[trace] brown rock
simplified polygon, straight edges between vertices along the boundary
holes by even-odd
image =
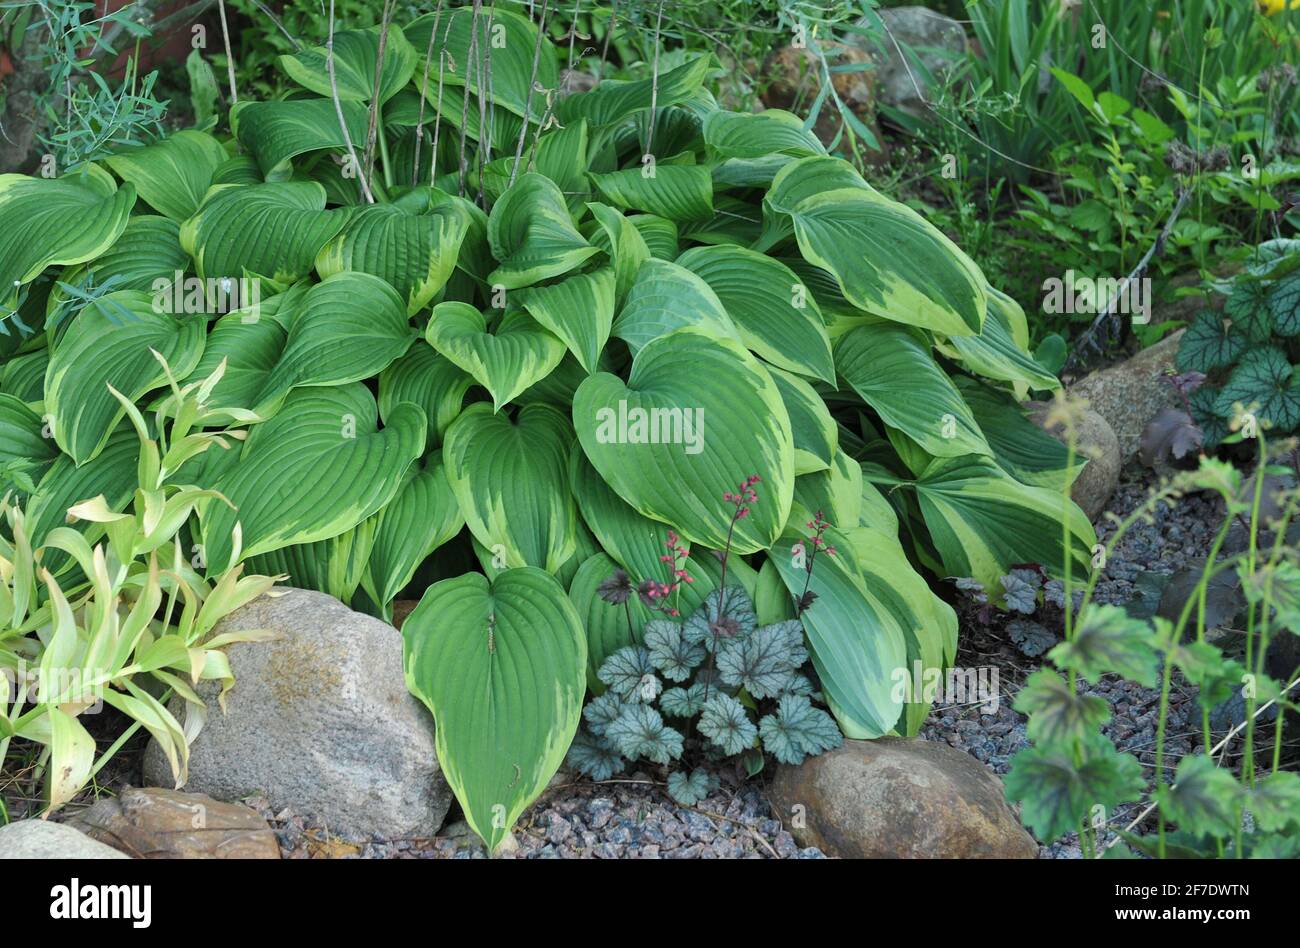
[[[280,859],[280,849],[274,832],[263,818],[246,806],[219,802],[207,796],[160,788],[129,788],[116,798],[103,798],[68,822],[88,836],[136,858],[261,859]]]
[[[1117,436],[1103,416],[1089,408],[1079,412],[1075,434],[1076,450],[1087,461],[1072,486],[1071,497],[1091,521],[1095,521],[1103,511],[1118,485],[1122,462]],[[1031,402],[1026,405],[1035,424],[1043,427],[1049,406],[1039,402]],[[1059,424],[1047,432],[1064,443],[1067,435]]]
[[[769,792],[777,816],[785,822],[801,846],[816,846],[828,855],[846,858],[1036,858],[1037,847],[1005,802],[1001,782],[985,766],[966,753],[943,744],[916,739],[884,738],[873,741],[847,741],[839,748],[810,759],[797,767],[779,766]]]
[[[1179,331],[1116,365],[1090,373],[1070,387],[1070,394],[1087,400],[1090,409],[1103,417],[1110,426],[1118,440],[1121,463],[1127,462],[1137,453],[1143,431],[1151,420],[1165,407],[1182,407],[1177,394],[1163,376],[1174,371],[1174,359],[1184,331]]]
[[[772,53],[763,64],[761,73],[769,82],[761,94],[765,107],[781,109],[806,117],[821,85],[821,61],[810,49],[787,46]],[[875,86],[870,68],[831,73],[832,86],[842,102],[873,134],[881,150],[875,153],[880,159],[884,158],[882,133],[877,122]],[[858,47],[833,41],[820,41],[819,48],[826,57],[829,67],[866,65],[872,62],[870,56]],[[821,108],[813,129],[819,140],[828,145],[834,141],[845,121],[829,96]]]

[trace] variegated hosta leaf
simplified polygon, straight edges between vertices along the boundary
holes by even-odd
[[[978,334],[984,321],[986,305],[985,280],[978,267],[960,249],[916,212],[875,192],[844,160],[815,156],[788,164],[777,176],[764,202],[768,210],[790,215],[803,258],[833,274],[846,298],[856,307],[887,318],[956,336]]]
[[[678,227],[674,222],[658,216],[649,214],[640,214],[627,217],[628,221],[637,229],[653,258],[669,262],[674,261],[680,254]]]
[[[838,373],[889,425],[902,431],[932,456],[945,457],[990,453],[990,449],[971,412],[952,381],[930,354],[929,349],[911,329],[887,325],[856,327],[845,334],[836,342],[835,357]]]
[[[411,22],[405,29],[406,39],[419,53],[419,65],[414,76],[417,87],[423,82],[424,57],[435,22],[437,27],[430,64],[429,86],[426,94],[432,107],[436,94],[440,63],[445,52],[446,67],[442,75],[444,86],[451,88],[468,86],[476,95],[478,91],[478,73],[472,66],[487,37],[491,48],[491,82],[487,83],[490,100],[517,116],[523,116],[530,97],[530,80],[546,90],[555,90],[560,86],[555,58],[545,50],[533,68],[537,29],[529,17],[498,6],[491,13],[491,34],[487,31],[489,13],[480,13],[478,26],[479,36],[474,57],[469,54],[473,11],[467,7],[444,9],[441,14],[427,13]],[[532,91],[529,116],[533,122],[539,122],[546,107],[545,93]],[[455,118],[459,119],[462,94],[444,92],[446,104],[455,102]],[[477,106],[471,106],[470,112],[477,113]]]
[[[518,301],[538,323],[560,338],[588,373],[596,371],[599,357],[609,336],[613,320],[615,301],[615,274],[612,268],[607,267],[588,273],[571,276],[557,284],[526,289],[518,293]]]
[[[956,335],[946,339],[947,353],[959,360],[973,373],[987,378],[1013,382],[1019,398],[1024,398],[1028,388],[1054,390],[1060,387],[1060,382],[1050,371],[1038,364],[1027,350],[1027,344],[1016,341],[1015,326],[1024,324],[1025,317],[1019,305],[1009,297],[990,287],[988,292],[988,312],[979,336]]]
[[[825,521],[841,529],[848,529],[857,525],[859,521],[863,496],[863,477],[859,463],[842,450],[837,450],[827,470],[808,473],[796,478],[794,492],[795,507],[792,511],[792,519],[797,516],[800,522],[806,522],[813,515],[820,513]]]
[[[578,728],[585,689],[586,641],[580,618],[557,581],[542,570],[528,567],[508,570],[491,583],[482,574],[469,574],[432,585],[402,626],[407,686],[428,706],[434,717],[438,761],[471,826],[493,851],[509,832],[515,820],[544,789],[559,768]]]
[[[584,452],[607,483],[639,513],[672,525],[686,539],[718,550],[726,546],[733,510],[722,498],[750,475],[760,476],[760,498],[747,517],[736,522],[731,547],[742,554],[768,548],[779,535],[789,510],[793,487],[793,444],[789,418],[774,382],[761,364],[736,341],[714,338],[702,330],[686,328],[649,342],[635,358],[628,382],[607,373],[596,373],[581,384],[574,398],[573,418]]]
[[[492,254],[500,264],[488,277],[488,283],[512,289],[528,286],[561,275],[577,268],[599,250],[587,242],[577,230],[559,188],[549,178],[530,172],[520,176],[493,207],[489,218],[488,237]]]
[[[136,198],[135,187],[129,184],[117,188],[108,172],[88,165],[82,170],[53,180],[17,174],[0,174],[0,308],[13,309],[22,284],[29,283],[48,267],[90,261],[109,249],[124,230]]]
[[[634,168],[600,174],[591,172],[588,176],[602,200],[618,208],[649,213],[677,222],[697,221],[710,218],[713,213],[712,181],[708,168],[698,165],[664,165]]]
[[[723,305],[709,285],[690,271],[674,263],[653,259],[642,264],[630,289],[623,307],[613,325],[613,334],[624,340],[634,354],[651,341],[683,327],[699,327],[718,337],[724,337],[740,341],[740,334]]]
[[[775,259],[745,248],[730,246],[695,247],[683,253],[676,262],[704,280],[717,296],[738,329],[743,342],[766,361],[789,371],[835,385],[835,370],[830,342],[822,315],[813,297],[794,272]]]
[[[454,203],[430,203],[431,189],[421,189],[407,194],[392,203],[363,206],[355,212],[341,232],[322,249],[316,260],[316,269],[323,278],[348,270],[372,274],[386,280],[403,299],[408,315],[413,315],[426,306],[445,285],[455,269],[458,252],[469,228],[468,216]]]
[[[180,233],[181,244],[194,259],[199,277],[226,277],[261,276],[286,285],[308,275],[320,250],[345,224],[349,210],[325,211],[326,191],[316,182],[282,182],[249,186],[227,185],[214,187],[197,213],[183,223]]]
[[[0,370],[0,392],[14,396],[25,402],[36,402],[41,400],[43,396],[44,375],[48,364],[49,353],[46,348],[31,353],[10,358]]]
[[[895,671],[906,667],[907,649],[905,632],[889,607],[865,582],[850,540],[834,528],[824,533],[827,543],[836,547],[836,555],[817,554],[810,578],[806,568],[811,550],[806,542],[807,530],[791,530],[774,547],[770,557],[792,597],[800,597],[806,588],[816,594],[815,602],[800,616],[825,698],[845,735],[853,739],[872,739],[893,731],[904,705],[894,699]]]
[[[650,250],[641,234],[630,220],[613,208],[597,202],[586,204],[592,215],[592,225],[588,239],[606,253],[615,271],[616,283],[616,305],[620,308],[627,294],[635,281],[641,266],[650,256]]]
[[[671,528],[636,511],[617,495],[593,468],[579,444],[575,444],[570,458],[569,482],[580,513],[604,552],[628,573],[634,587],[647,579],[668,584],[672,579],[670,566],[660,559],[669,553],[668,537]],[[692,557],[689,542],[679,540],[679,545],[687,550],[687,556],[678,563],[693,579],[693,583],[679,585],[677,596],[667,604],[685,615],[693,613],[716,586],[708,567],[717,562],[711,552],[702,550]]]
[[[584,625],[588,649],[587,684],[594,695],[603,694],[607,686],[597,677],[597,671],[608,657],[623,647],[641,643],[641,631],[653,615],[633,591],[625,605],[612,604],[599,596],[600,585],[610,579],[620,567],[606,553],[597,553],[582,561],[569,587],[569,597]]]
[[[133,215],[117,240],[105,253],[86,263],[65,269],[58,281],[75,287],[87,282],[98,288],[110,287],[114,290],[148,290],[153,293],[158,310],[181,312],[185,309],[174,305],[177,293],[173,288],[177,273],[183,273],[190,268],[190,257],[179,244],[179,225],[172,219],[153,215]],[[69,292],[56,283],[51,289],[47,304],[47,314],[56,315],[58,308],[71,298]],[[184,298],[183,284],[179,295]]]
[[[804,127],[802,119],[792,113],[777,109],[769,109],[759,113],[742,113],[719,110],[709,113],[703,122],[703,136],[709,147],[720,156],[726,158],[757,159],[779,154],[803,157],[825,154],[825,149],[814,133]]]
[[[5,474],[5,469],[14,466],[21,468],[34,480],[39,480],[42,472],[59,454],[58,446],[50,439],[43,436],[44,422],[41,417],[19,398],[9,394],[0,394],[0,497],[12,488]]]
[[[282,324],[266,312],[270,304],[263,304],[263,311],[256,320],[249,311],[236,311],[223,316],[212,325],[202,357],[188,377],[183,377],[186,384],[208,379],[224,361],[225,369],[217,384],[211,389],[208,401],[209,410],[236,409],[251,411],[258,405],[269,375],[276,366],[284,349],[288,333]],[[234,414],[220,416],[233,420]]]
[[[254,427],[236,464],[223,471],[211,484],[201,485],[217,490],[237,508],[211,501],[200,512],[208,574],[217,575],[233,565],[233,534],[236,523],[240,524],[245,557],[295,544],[327,539],[350,529],[388,504],[400,486],[408,466],[423,453],[427,425],[421,409],[406,402],[397,408],[382,431],[376,430],[377,412],[373,397],[361,383],[292,391],[274,418]],[[303,484],[312,484],[310,491],[301,490]]]
[[[365,29],[341,30],[334,33],[333,46],[335,83],[331,83],[327,62],[327,49],[323,46],[304,48],[293,54],[279,56],[279,65],[295,82],[323,97],[331,97],[334,86],[340,99],[349,102],[368,102],[375,98],[376,67],[378,62],[381,31],[378,26]],[[414,72],[418,54],[397,26],[390,26],[384,45],[383,68],[380,78],[378,101],[382,104],[408,83]]]
[[[1096,534],[1083,512],[1064,494],[1024,485],[1008,476],[989,458],[974,456],[962,458],[940,458],[932,462],[915,484],[922,515],[948,576],[973,577],[987,588],[997,588],[998,580],[1016,563],[1039,563],[1053,575],[1061,575],[1064,565],[1062,518],[1068,523],[1074,572],[1078,577],[1087,574]]]
[[[404,356],[394,362],[378,376],[380,417],[385,423],[399,404],[405,401],[413,402],[424,410],[428,423],[427,445],[432,446],[441,444],[445,430],[460,413],[466,395],[474,380],[447,358],[439,354],[429,345],[416,342]]]
[[[573,124],[549,131],[539,138],[535,156],[522,155],[519,162],[521,172],[527,170],[541,174],[555,182],[565,196],[570,210],[576,214],[581,208],[583,195],[588,191],[586,172],[588,165],[588,136],[586,123],[581,120]],[[512,154],[490,162],[483,170],[483,189],[493,203],[507,189],[515,160]]]
[[[179,223],[193,215],[200,205],[216,171],[228,158],[225,150],[215,138],[205,132],[187,129],[175,132],[155,144],[121,151],[106,158],[105,162],[119,177],[135,186],[138,197],[163,216]]]
[[[565,351],[563,342],[522,313],[511,314],[503,318],[495,333],[489,332],[483,314],[471,305],[460,302],[444,302],[434,307],[425,334],[426,341],[438,352],[470,375],[491,393],[497,411],[536,382],[544,378],[560,363]]]
[[[166,382],[166,370],[153,353],[161,355],[176,377],[185,377],[199,361],[205,341],[205,323],[202,318],[155,312],[151,295],[138,291],[122,291],[105,296],[83,308],[68,328],[51,357],[45,380],[45,411],[54,418],[54,436],[61,449],[81,465],[99,453],[126,411],[109,390],[110,386],[134,402]]]
[[[447,476],[472,535],[493,555],[501,557],[506,567],[536,566],[554,574],[576,550],[576,513],[568,486],[568,458],[573,442],[573,430],[564,415],[552,407],[538,404],[523,406],[514,420],[480,402],[467,408],[447,430],[443,451]]]
[[[263,177],[288,178],[290,159],[312,152],[345,148],[349,140],[358,148],[365,140],[367,125],[366,107],[356,101],[342,101],[337,104],[328,98],[238,103],[231,109],[230,120],[238,141],[255,156]],[[338,117],[341,109],[349,136],[344,136]]]
[[[998,465],[1018,481],[1059,493],[1073,483],[1079,472],[1089,460],[1083,456],[1076,456],[1071,467],[1068,448],[1028,418],[1023,408],[1007,393],[967,377],[959,377],[954,380],[986,437]]]
[[[791,420],[794,449],[794,471],[796,476],[827,469],[836,452],[838,444],[838,428],[824,401],[808,382],[798,376],[772,366],[766,366],[780,394]]]
[[[563,124],[585,118],[592,127],[602,127],[617,124],[630,116],[653,107],[663,109],[687,101],[700,89],[709,71],[711,56],[701,55],[655,77],[632,81],[605,79],[589,92],[571,96],[560,101],[555,111]]]
[[[447,477],[440,452],[434,452],[420,465],[413,465],[408,471],[406,480],[395,496],[378,515],[364,582],[371,599],[387,613],[388,605],[410,581],[420,563],[436,549],[456,535],[464,524],[464,519]]]
[[[376,515],[334,537],[309,543],[295,544],[250,557],[246,561],[250,573],[274,576],[287,576],[286,584],[297,588],[321,591],[346,603],[351,601],[362,581],[374,539]]]

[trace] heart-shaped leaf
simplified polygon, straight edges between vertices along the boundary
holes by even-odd
[[[743,554],[770,547],[779,535],[789,510],[793,487],[793,445],[789,418],[771,376],[739,343],[688,327],[649,342],[635,358],[628,382],[607,373],[594,374],[579,386],[573,405],[573,419],[585,454],[613,490],[642,515],[671,524],[684,538],[720,550],[731,535],[732,549]],[[752,474],[761,477],[760,498],[748,516],[732,524],[733,508],[722,497]],[[730,436],[744,431],[744,439]]]
[[[321,96],[330,97],[335,87],[340,100],[355,102],[370,102],[374,97],[381,33],[380,26],[366,29],[342,30],[333,34],[334,80],[332,84],[327,63],[328,50],[324,46],[310,47],[279,58],[280,66],[294,81]],[[380,77],[378,101],[382,104],[408,83],[413,75],[418,55],[402,31],[395,26],[389,26],[384,45],[382,73]]]
[[[303,154],[319,151],[345,148],[348,142],[364,142],[367,128],[367,111],[359,102],[343,101],[337,104],[328,98],[257,102],[241,102],[232,107],[230,120],[238,141],[255,156],[264,177],[287,177],[289,160]],[[341,110],[347,126],[346,138],[337,116]]]
[[[609,336],[613,320],[615,300],[615,277],[613,268],[606,267],[589,273],[572,276],[557,284],[526,289],[518,295],[519,302],[537,322],[556,335],[589,373],[596,370],[599,357]]]
[[[580,618],[557,581],[542,570],[526,567],[505,571],[491,583],[481,574],[472,573],[432,585],[402,626],[407,685],[428,707],[434,716],[438,761],[463,810],[467,821],[493,851],[506,836],[517,817],[543,791],[560,766],[578,728],[585,689],[586,639]]]
[[[425,412],[429,427],[426,441],[429,446],[441,444],[445,430],[461,412],[465,396],[474,380],[448,359],[434,351],[431,346],[417,341],[405,355],[391,364],[379,377],[379,412],[385,423],[399,404],[408,401],[420,406]]]
[[[204,132],[187,129],[178,131],[154,144],[122,151],[107,157],[104,162],[120,177],[134,186],[139,198],[165,217],[180,222],[193,215],[200,205],[217,168],[227,160],[226,151],[216,139]]]
[[[629,169],[588,176],[602,200],[620,209],[646,212],[677,222],[697,221],[710,218],[713,214],[712,181],[708,167],[696,165],[662,165]]]
[[[708,284],[685,268],[662,260],[650,259],[643,263],[613,326],[613,334],[626,341],[634,354],[651,341],[682,327],[699,327],[718,337],[740,340],[740,335],[723,305]]]
[[[514,185],[507,190],[493,207],[489,218],[488,237],[493,256],[500,262],[487,281],[511,289],[528,286],[573,270],[598,251],[585,240],[575,227],[562,194],[554,182],[540,174],[530,172],[520,176]]]
[[[488,331],[483,313],[466,303],[446,302],[434,306],[426,332],[426,340],[434,349],[470,375],[492,395],[497,411],[534,383],[546,377],[560,363],[565,351],[561,340],[540,327],[528,317],[504,319],[495,334]]]

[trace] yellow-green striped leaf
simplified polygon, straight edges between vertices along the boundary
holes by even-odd
[[[571,276],[556,284],[526,289],[518,295],[518,301],[536,321],[563,341],[566,347],[589,373],[596,370],[599,357],[610,334],[615,306],[615,274],[612,268],[607,267],[588,273]]]
[[[495,333],[488,332],[484,315],[468,303],[444,302],[434,307],[426,330],[425,340],[438,352],[470,375],[492,395],[495,409],[499,409],[536,382],[546,377],[561,361],[565,352],[563,342],[522,313],[503,318]]]

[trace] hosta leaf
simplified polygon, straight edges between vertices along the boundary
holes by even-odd
[[[201,319],[155,312],[150,295],[135,290],[109,294],[81,310],[51,356],[45,383],[45,411],[54,418],[54,436],[60,448],[80,465],[97,455],[126,411],[109,390],[109,385],[133,402],[166,382],[165,369],[152,352],[162,355],[176,377],[184,377],[195,367],[203,350],[205,325]]]
[[[794,272],[775,259],[740,246],[693,247],[675,261],[704,280],[715,293],[738,330],[744,344],[767,361],[785,370],[835,384],[835,369],[830,342],[821,313],[815,301]]]
[[[634,355],[651,341],[682,327],[698,327],[715,336],[740,340],[740,335],[724,306],[707,283],[686,269],[674,263],[653,259],[643,263],[629,291],[623,307],[613,325],[613,334],[626,341]]]
[[[794,471],[796,476],[828,469],[838,448],[838,429],[823,399],[810,384],[798,376],[768,365],[768,370],[780,394],[791,420],[794,449]]]
[[[0,174],[0,308],[13,309],[21,285],[30,282],[49,266],[74,264],[91,260],[108,250],[123,231],[136,198],[134,186],[128,184],[116,189],[109,175],[101,169],[87,170],[56,179],[40,179],[18,174]]]
[[[599,357],[609,336],[613,320],[615,301],[615,274],[612,268],[606,267],[589,273],[570,276],[561,282],[550,286],[529,288],[519,293],[517,299],[535,320],[560,339],[588,373],[596,371]]]
[[[1269,291],[1268,303],[1274,331],[1279,335],[1289,337],[1300,335],[1300,272],[1296,272],[1276,282]]]
[[[800,507],[807,515],[820,514],[825,521],[841,529],[856,527],[860,518],[863,494],[862,467],[844,451],[838,450],[833,457],[831,465],[825,470],[802,475],[796,478],[794,497],[797,514]]]
[[[679,534],[696,543],[721,550],[731,535],[733,551],[745,554],[769,547],[779,534],[789,510],[793,487],[793,447],[789,419],[770,374],[737,343],[688,327],[648,343],[635,358],[628,382],[607,373],[594,374],[580,385],[574,399],[573,417],[584,452],[605,481],[640,514],[673,525]],[[759,475],[759,498],[750,515],[734,524],[722,496],[750,475]],[[746,432],[743,439],[728,438],[726,432]]]
[[[677,682],[684,681],[689,678],[693,669],[704,661],[706,654],[704,647],[700,644],[686,640],[683,636],[681,623],[666,619],[654,619],[644,625],[643,640],[652,663],[666,679]]]
[[[184,286],[178,291],[173,289],[177,274],[190,269],[190,257],[179,244],[179,227],[174,220],[153,215],[133,215],[112,248],[88,263],[66,269],[50,292],[46,310],[56,319],[57,306],[70,299],[70,294],[59,283],[80,287],[86,281],[99,288],[110,287],[114,290],[148,290],[153,293],[156,310],[177,313],[185,311],[184,305],[176,306],[176,295],[184,299]]]
[[[679,255],[679,235],[677,225],[672,221],[650,214],[631,215],[626,218],[638,232],[653,258],[671,262]]]
[[[842,745],[843,738],[833,719],[823,711],[813,707],[808,697],[801,695],[786,695],[781,697],[775,714],[765,716],[760,720],[759,729],[764,748],[783,764],[796,765],[806,757],[818,754]]]
[[[759,113],[744,113],[725,111],[710,112],[706,117],[703,126],[704,139],[710,148],[719,155],[728,158],[757,159],[779,154],[801,157],[825,154],[825,148],[797,115],[778,109],[769,109]]]
[[[1238,814],[1237,809],[1243,790],[1232,773],[1217,766],[1212,758],[1201,754],[1185,756],[1176,767],[1173,786],[1160,786],[1155,793],[1164,817],[1177,823],[1180,830],[1199,835],[1209,835],[1221,838],[1233,836],[1237,829]]]
[[[803,627],[797,620],[758,627],[751,633],[718,641],[717,668],[722,681],[730,685],[742,687],[756,699],[777,697],[789,684],[795,672],[808,658],[803,642]]]
[[[1237,404],[1254,413],[1260,420],[1283,432],[1293,430],[1300,422],[1300,379],[1297,379],[1284,351],[1276,346],[1249,350],[1241,359],[1220,391],[1215,408],[1220,415],[1231,416]]]
[[[1076,454],[1072,468],[1067,447],[1030,420],[1021,406],[1007,393],[963,376],[953,380],[992,450],[994,459],[1011,476],[1025,484],[1051,489],[1058,493],[1071,483],[1089,459]]]
[[[333,34],[333,46],[335,82],[331,83],[327,62],[327,49],[323,46],[304,48],[293,54],[279,56],[280,67],[297,83],[321,96],[330,97],[335,86],[339,99],[349,102],[370,102],[374,97],[376,67],[379,61],[380,27],[365,29],[341,30]],[[381,105],[407,84],[413,75],[418,54],[399,28],[390,26],[386,37],[378,99]]]
[[[588,190],[586,176],[588,145],[586,122],[580,121],[572,125],[552,130],[539,137],[536,153],[522,155],[519,163],[521,171],[533,171],[552,180],[566,196],[567,203],[571,211],[577,212],[582,206],[581,196]],[[483,170],[483,190],[494,203],[509,185],[511,170],[516,162],[511,154],[490,162]],[[542,98],[537,95],[535,103]]]
[[[592,127],[613,125],[636,113],[652,108],[665,109],[688,100],[700,89],[710,68],[710,55],[701,55],[655,77],[638,80],[604,80],[589,92],[562,99],[555,111],[564,124],[584,117]]]
[[[573,431],[564,415],[552,407],[539,404],[524,406],[513,420],[482,402],[468,407],[447,430],[444,448],[447,475],[472,535],[486,548],[504,556],[507,567],[530,565],[555,573],[576,550],[576,513],[568,484],[568,460],[573,441]]]
[[[988,311],[981,331],[977,336],[957,335],[946,337],[946,347],[971,371],[983,377],[1016,383],[1018,397],[1023,398],[1027,388],[1054,390],[1060,387],[1060,382],[1052,372],[1038,363],[1022,344],[1017,343],[1012,331],[1013,309],[1021,323],[1024,319],[1023,313],[1015,301],[991,287],[987,287]]]
[[[502,320],[495,333],[488,332],[484,315],[468,303],[444,302],[434,307],[426,331],[426,340],[434,349],[470,375],[492,395],[494,408],[498,410],[536,382],[546,377],[561,361],[565,351],[562,341],[539,326],[529,317]]]
[[[512,289],[528,286],[564,274],[578,267],[598,250],[585,240],[574,225],[563,196],[553,181],[537,173],[525,173],[507,190],[493,207],[489,218],[488,237],[493,256],[501,263],[488,277],[488,282]]]
[[[232,565],[232,533],[237,522],[241,527],[245,557],[295,544],[313,542],[341,534],[383,508],[400,488],[408,466],[423,453],[426,421],[420,408],[406,402],[393,413],[383,431],[376,430],[377,411],[372,395],[359,383],[344,386],[300,389],[290,393],[274,418],[257,426],[246,442],[239,463],[222,472],[211,484],[200,485],[220,491],[237,509],[213,501],[199,512],[209,575],[218,575]],[[312,484],[312,490],[302,491],[301,484]]]
[[[793,547],[805,542],[801,533],[790,530],[770,554],[790,595],[800,598],[806,588],[816,595],[814,603],[800,616],[814,666],[821,680],[826,700],[845,735],[855,739],[874,738],[890,733],[899,719],[904,703],[894,700],[894,670],[905,667],[907,654],[906,634],[888,606],[868,588],[857,565],[850,540],[833,529],[826,531],[825,540],[838,548],[835,556],[818,555],[811,577],[806,570],[806,557],[796,556]]]
[[[507,570],[491,583],[482,574],[469,574],[432,585],[402,626],[407,686],[428,706],[434,717],[438,761],[470,824],[492,850],[505,838],[516,819],[546,787],[564,759],[580,723],[585,681],[586,644],[579,618],[555,579],[541,570],[525,568]]]
[[[753,745],[757,734],[757,728],[749,719],[747,710],[737,699],[725,694],[713,694],[703,705],[698,724],[700,733],[706,737],[726,755],[734,755]]]
[[[431,190],[423,189],[409,194],[390,204],[368,205],[357,210],[340,233],[323,248],[316,259],[316,269],[324,279],[343,271],[359,271],[380,277],[395,289],[404,302],[408,315],[413,315],[428,304],[445,285],[454,271],[458,253],[469,228],[468,215],[455,203],[430,203]]]
[[[250,186],[226,185],[214,187],[196,215],[183,222],[180,233],[181,244],[194,259],[199,277],[237,277],[253,275],[269,278],[280,283],[291,283],[309,274],[319,251],[344,225],[348,210],[325,211],[325,189],[315,182],[283,182]]]
[[[1150,687],[1155,685],[1157,666],[1152,630],[1146,622],[1132,617],[1123,608],[1107,605],[1092,605],[1080,617],[1072,638],[1055,646],[1048,655],[1059,668],[1074,672],[1091,681],[1096,681],[1106,674],[1115,674]]]
[[[640,211],[678,222],[696,221],[711,217],[713,212],[711,175],[707,168],[697,165],[665,165],[589,174],[590,181],[603,201],[623,210]]]
[[[971,456],[966,458],[940,458],[931,463],[915,483],[920,509],[948,576],[972,577],[991,589],[1013,564],[1038,563],[1057,576],[1063,568],[1065,552],[1062,548],[1062,516],[1067,518],[1075,575],[1085,575],[1090,568],[1091,550],[1096,541],[1095,532],[1080,508],[1061,494],[1018,483],[988,459]]]
[[[449,64],[443,74],[444,85],[450,88],[468,86],[473,93],[478,94],[478,73],[473,64],[483,47],[485,35],[491,39],[491,80],[487,85],[491,100],[517,116],[524,116],[531,80],[549,91],[559,88],[558,70],[553,56],[545,49],[533,69],[537,28],[527,16],[496,6],[491,12],[491,35],[487,33],[489,13],[481,13],[478,21],[479,39],[474,56],[470,57],[469,48],[472,34],[473,12],[468,6],[444,10],[440,16],[430,13],[413,20],[405,29],[407,40],[417,50],[421,65],[416,74],[416,85],[422,81],[424,52],[428,47],[431,28],[438,22],[431,60],[429,98],[436,99],[438,65],[444,50]],[[529,118],[539,122],[546,105],[545,94],[532,91]],[[456,102],[454,118],[459,119],[461,95],[445,94],[446,102]]]
[[[635,594],[631,595],[625,605],[614,605],[600,598],[597,588],[619,569],[618,564],[605,553],[596,553],[583,561],[573,578],[569,590],[569,596],[584,624],[586,631],[588,650],[587,680],[589,689],[598,696],[606,689],[596,673],[610,655],[628,645],[640,644],[642,630],[652,615]]]
[[[404,483],[393,498],[378,515],[364,581],[373,601],[385,608],[410,581],[420,563],[459,532],[464,524],[464,519],[450,484],[439,452],[433,452],[421,466],[414,465],[409,469]]]
[[[987,302],[984,279],[979,269],[956,245],[914,211],[873,191],[842,159],[811,157],[788,164],[776,177],[765,201],[770,209],[790,215],[803,258],[833,274],[846,298],[860,310],[951,335],[977,335],[982,328]]]
[[[1018,711],[1029,716],[1028,729],[1030,740],[1037,746],[1069,748],[1089,732],[1098,730],[1111,718],[1109,707],[1104,699],[1096,696],[1079,694],[1054,670],[1042,668],[1030,675],[1015,700],[1014,707]]]
[[[441,444],[446,429],[461,411],[465,396],[473,382],[473,378],[427,344],[415,343],[408,352],[379,374],[379,415],[386,423],[392,412],[403,402],[412,402],[424,410],[429,426],[426,442],[431,446]]]
[[[373,544],[375,521],[373,517],[336,536],[310,543],[296,544],[246,558],[248,571],[274,576],[283,575],[288,576],[287,583],[295,587],[323,592],[346,603],[351,601],[362,581]]]
[[[641,266],[650,256],[650,251],[641,233],[629,219],[608,205],[593,202],[586,205],[592,213],[594,225],[588,239],[596,246],[605,252],[614,268],[616,279],[616,301],[619,308],[634,283]]]
[[[24,355],[10,358],[0,370],[0,391],[18,398],[24,402],[40,401],[43,396],[44,376],[48,365],[49,353],[46,348]]]
[[[369,274],[349,271],[336,274],[307,290],[290,328],[282,354],[268,374],[258,398],[258,405],[273,404],[295,387],[335,385],[364,380],[378,374],[407,352],[416,337],[408,322],[403,302],[389,284]],[[367,301],[364,310],[357,305],[358,299]]]
[[[154,144],[122,151],[107,157],[104,162],[120,177],[134,186],[139,198],[159,213],[178,223],[193,215],[200,205],[217,168],[227,160],[226,151],[216,139],[204,132],[186,129],[175,132],[165,139]]]
[[[262,310],[256,314],[250,310],[238,310],[222,317],[211,327],[201,359],[184,382],[199,382],[211,376],[224,360],[226,369],[210,393],[208,405],[211,410],[232,409],[252,410],[258,403],[268,377],[284,350],[288,332],[271,313],[291,297],[295,307],[305,290],[278,295],[260,306]]]
[[[231,110],[230,121],[239,142],[254,155],[263,176],[287,177],[288,170],[285,166],[290,159],[316,151],[343,149],[350,140],[357,147],[366,140],[367,112],[361,103],[343,100],[337,105],[329,97],[293,100],[237,103]],[[341,109],[347,128],[346,137],[337,116]]]
[[[44,420],[20,399],[3,393],[0,397],[0,469],[16,461],[39,463],[51,461],[59,454],[57,444],[42,435]]]
[[[971,412],[952,381],[930,354],[928,347],[909,330],[899,327],[878,325],[853,328],[837,341],[835,352],[836,367],[843,378],[889,425],[902,431],[919,444],[928,454],[938,457],[959,457],[974,454],[990,454],[990,449]]]
[[[1229,366],[1244,352],[1249,341],[1242,331],[1225,320],[1222,314],[1214,310],[1208,309],[1199,312],[1194,318],[1181,339],[1175,361],[1179,371],[1192,371],[1209,372]]]
[[[633,704],[625,707],[618,719],[611,723],[606,730],[606,735],[626,757],[634,761],[643,758],[662,765],[680,757],[683,749],[683,738],[677,731],[664,725],[661,715],[647,704]]]

